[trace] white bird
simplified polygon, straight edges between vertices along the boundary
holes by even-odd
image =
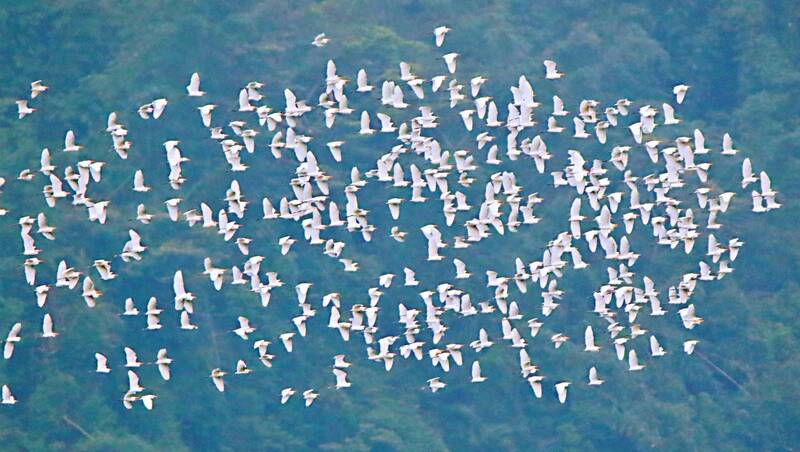
[[[650,346],[651,356],[657,357],[660,356],[665,356],[666,352],[659,342],[655,335],[650,335]]]
[[[446,34],[452,30],[446,26],[440,26],[435,28],[433,32],[435,37],[435,43],[436,47],[440,47],[443,45]]]
[[[129,392],[134,393],[142,392],[145,388],[139,385],[140,379],[137,373],[129,369],[127,373],[129,385]]]
[[[131,368],[135,368],[140,367],[143,363],[138,361],[137,353],[131,348],[126,346],[124,350],[126,357],[126,362],[125,367]]]
[[[282,389],[281,394],[281,404],[286,404],[288,401],[296,392],[295,390],[289,387]]]
[[[256,107],[250,104],[250,99],[248,91],[246,88],[240,89],[238,100],[238,112],[251,112],[256,110]]]
[[[453,74],[456,72],[457,66],[457,59],[460,55],[457,53],[449,53],[442,56],[450,73]]]
[[[541,381],[545,378],[540,375],[532,375],[526,378],[536,398],[542,398],[542,388]]]
[[[36,273],[36,268],[42,261],[35,257],[27,259],[24,263],[24,271],[27,283],[32,286],[35,285]]]
[[[344,271],[347,272],[355,272],[359,270],[359,264],[356,262],[350,259],[343,258],[338,260],[344,265]]]
[[[398,226],[393,226],[390,231],[390,236],[395,240],[399,242],[404,242],[407,233],[400,230]]]
[[[369,114],[366,110],[361,112],[360,127],[359,134],[364,135],[370,135],[376,132],[370,126],[370,118]]]
[[[386,202],[389,208],[392,219],[398,220],[400,216],[400,206],[403,201],[403,198],[389,198]]]
[[[30,98],[34,99],[45,92],[50,88],[43,84],[42,80],[36,80],[30,84],[31,91]]]
[[[761,171],[759,175],[759,179],[761,191],[761,195],[765,197],[765,199],[769,200],[769,198],[774,198],[777,192],[771,188],[771,180],[769,176],[765,171]]]
[[[142,396],[141,395],[140,399],[147,410],[152,410],[154,406],[154,401],[156,397],[157,399],[157,395],[151,394],[147,394]]]
[[[334,358],[334,367],[337,368],[347,368],[351,366],[351,363],[347,362],[345,358],[345,355],[341,354],[339,355],[335,355]]]
[[[295,334],[295,333],[290,332],[288,333],[284,333],[279,336],[279,337],[283,344],[287,352],[291,353],[293,350],[293,344],[292,339]]]
[[[605,380],[599,379],[596,367],[592,366],[589,371],[588,380],[589,378],[588,384],[594,386],[599,385],[603,385],[604,381]]]
[[[202,96],[206,94],[205,92],[200,90],[200,77],[198,73],[194,72],[191,76],[189,85],[186,86],[186,89],[189,97],[198,97]]]
[[[96,269],[100,276],[103,281],[111,280],[116,278],[117,274],[112,271],[111,266],[111,262],[106,260],[95,260],[92,265]],[[96,295],[94,294],[90,294],[91,296]]]
[[[184,280],[182,271],[178,270],[174,275],[173,280],[173,288],[175,305],[177,310],[184,309],[188,310],[190,314],[194,312],[191,303],[195,298],[194,294],[185,290]]]
[[[768,210],[764,206],[764,197],[757,191],[753,190],[751,193],[752,199],[752,211],[758,213],[762,212],[766,212]]]
[[[330,43],[330,38],[327,37],[325,33],[321,33],[317,35],[316,35],[314,39],[311,44],[316,47],[320,48]]]
[[[555,388],[557,392],[559,402],[563,405],[566,401],[567,397],[567,389],[571,383],[567,381],[563,381],[565,382],[560,382],[555,385]]]
[[[140,399],[138,398],[140,397],[136,396],[135,397],[135,393],[131,391],[127,391],[123,396],[122,400],[123,404],[126,409],[131,410],[133,407],[133,403]]]
[[[56,168],[51,162],[51,156],[50,152],[48,148],[44,148],[40,156],[40,171],[42,174],[50,176]]]
[[[220,392],[224,392],[225,386],[223,378],[227,373],[223,371],[219,368],[214,368],[209,377],[210,377],[216,388]]]
[[[454,258],[453,263],[456,269],[456,279],[465,279],[469,278],[472,274],[467,271],[466,264],[462,261],[460,259]]]
[[[585,130],[585,122],[578,117],[573,117],[574,129],[575,131],[573,137],[583,139],[587,138],[591,135]]]
[[[479,331],[479,336],[478,340],[471,342],[469,346],[479,352],[484,349],[491,347],[493,344],[493,342],[489,340],[487,331],[483,327]]]
[[[245,361],[240,359],[237,362],[235,374],[238,375],[242,375],[249,374],[253,372],[253,370],[249,368],[248,367]]]
[[[68,130],[65,137],[65,146],[63,150],[65,152],[76,152],[83,148],[82,146],[76,145],[76,139],[75,134],[72,130]]]
[[[639,363],[637,355],[636,350],[632,349],[628,353],[628,359],[629,371],[639,371],[645,368],[645,365]]]
[[[556,62],[551,60],[544,60],[543,63],[546,69],[546,79],[554,80],[555,79],[559,79],[566,74],[558,72]]]
[[[697,340],[688,340],[683,342],[683,349],[686,354],[690,355],[694,352],[696,345],[700,342]]]
[[[212,121],[212,112],[217,106],[214,104],[208,104],[197,108],[200,112],[202,122],[205,127],[210,128]]]
[[[547,131],[551,133],[560,133],[564,131],[564,127],[559,126],[555,117],[553,116],[552,116],[548,118],[548,126]]]
[[[146,315],[150,315],[155,316],[160,315],[163,311],[163,309],[158,308],[157,302],[158,302],[157,298],[153,296],[148,300],[147,309],[145,313]]]
[[[41,308],[46,304],[47,297],[50,287],[49,285],[40,285],[35,288],[35,291],[37,299],[37,306]]]
[[[703,322],[703,318],[696,315],[695,308],[695,304],[689,304],[686,308],[680,309],[678,312],[681,318],[683,325],[686,329],[692,329]]]
[[[206,257],[204,260],[204,269],[203,274],[207,275],[214,285],[215,289],[219,291],[222,287],[223,283],[223,276],[226,270],[222,268],[218,268],[214,267],[210,258]]]
[[[428,385],[432,393],[433,392],[434,393],[441,389],[445,388],[447,386],[445,382],[441,382],[439,377],[435,377],[428,380]]]
[[[419,282],[416,278],[416,274],[412,269],[408,267],[404,267],[404,286],[418,286]]]
[[[18,111],[18,119],[22,119],[26,116],[35,112],[37,110],[28,106],[28,100],[17,100],[16,103]]]
[[[479,361],[475,360],[477,361],[473,361],[471,371],[471,383],[479,383],[487,380],[487,378],[481,375],[481,369]]]
[[[244,340],[248,340],[248,335],[256,331],[250,324],[248,318],[243,316],[239,316],[238,319],[239,327],[233,331],[235,334]]]
[[[170,380],[170,364],[174,361],[167,356],[167,348],[161,348],[157,354],[157,358],[155,362],[158,368],[159,372],[163,379],[167,381]]]
[[[137,213],[136,220],[144,224],[149,224],[153,217],[153,215],[146,212],[145,204],[139,204],[137,207]]]
[[[163,113],[169,101],[165,98],[160,98],[153,101],[152,104],[153,110],[152,115],[154,119],[159,119]]]
[[[199,327],[193,324],[192,324],[190,319],[190,315],[188,311],[185,310],[181,312],[180,321],[180,328],[184,330],[195,330]]]
[[[584,337],[585,345],[584,351],[591,352],[596,352],[600,351],[600,347],[595,344],[594,332],[591,326],[592,325],[588,325],[585,330]]]
[[[465,127],[468,131],[473,131],[473,117],[472,117],[476,110],[471,109],[467,109],[469,110],[464,110],[459,112],[459,116],[460,115]]]
[[[741,184],[743,189],[747,187],[750,184],[759,181],[754,175],[750,158],[745,158],[742,163],[742,179]]]
[[[134,177],[134,191],[143,193],[148,192],[151,188],[145,185],[143,171],[140,169],[135,172]]]
[[[308,317],[309,316],[303,315],[299,315],[301,316],[296,316],[292,318],[292,322],[297,329],[301,337],[305,337],[307,332],[305,323]]]
[[[16,404],[17,400],[12,393],[8,385],[4,384],[2,387],[2,404]]]
[[[9,360],[13,355],[14,349],[17,342],[21,341],[21,338],[19,334],[22,328],[22,323],[16,322],[12,327],[7,336],[5,340],[4,351],[4,359]]]
[[[368,84],[368,79],[366,71],[363,68],[358,71],[357,76],[357,92],[371,92],[375,87]]]
[[[332,156],[336,162],[341,162],[342,160],[341,146],[346,142],[342,141],[332,141],[327,143],[327,146]]]
[[[733,148],[733,140],[729,133],[725,133],[723,136],[722,149],[722,155],[735,155],[739,151]]]
[[[95,353],[96,363],[96,373],[110,373],[111,369],[108,365],[108,361],[106,356],[100,353]]]
[[[347,380],[348,373],[338,368],[333,368],[333,372],[336,378],[336,384],[334,388],[339,389],[347,388],[351,386],[351,382]]]
[[[58,336],[58,333],[55,332],[53,328],[53,321],[51,315],[48,313],[46,313],[43,318],[42,327],[42,338],[54,338]]]
[[[314,389],[308,389],[302,393],[303,397],[305,401],[305,406],[307,407],[311,406],[316,399],[317,399],[319,394],[314,391],[312,390]]]
[[[179,220],[179,211],[178,206],[182,199],[180,198],[172,198],[164,202],[168,212],[171,221],[176,222]]]
[[[689,85],[681,84],[680,84],[673,87],[673,93],[676,97],[676,101],[679,105],[680,104],[682,103],[686,94],[686,93],[690,87]]]
[[[388,273],[379,276],[379,285],[384,287],[386,288],[390,287],[393,279],[395,275],[390,273]]]
[[[679,124],[681,121],[675,117],[674,110],[672,106],[667,103],[662,103],[662,107],[664,115],[664,125],[672,125]]]

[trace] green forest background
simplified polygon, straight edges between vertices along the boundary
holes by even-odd
[[[10,383],[20,404],[0,407],[0,449],[7,450],[519,450],[795,450],[800,442],[800,353],[797,232],[800,159],[800,2],[755,0],[662,2],[534,1],[174,1],[56,1],[4,1],[0,7],[0,123],[0,175],[9,180],[0,201],[10,213],[0,219],[0,335],[18,320],[26,325],[13,360],[0,363],[0,383]],[[281,105],[284,86],[315,104],[329,58],[348,79],[364,66],[372,83],[399,78],[398,63],[405,60],[424,78],[445,71],[439,55],[447,51],[460,52],[459,79],[481,74],[490,79],[483,90],[504,100],[520,74],[527,74],[541,99],[550,99],[554,85],[571,110],[585,97],[609,104],[622,97],[656,105],[671,98],[671,87],[681,82],[692,86],[678,113],[688,131],[697,126],[714,138],[729,130],[744,154],[769,173],[784,208],[766,215],[751,215],[749,197],[738,195],[723,222],[727,233],[747,242],[730,277],[698,290],[693,298],[706,322],[691,333],[712,364],[679,351],[684,332],[678,322],[656,327],[669,354],[640,373],[629,373],[608,348],[591,362],[576,342],[554,353],[545,333],[530,352],[548,377],[544,399],[535,399],[517,370],[515,350],[498,344],[480,357],[488,382],[470,386],[467,365],[442,378],[449,386],[435,395],[422,389],[427,379],[442,373],[425,362],[398,361],[390,374],[368,359],[360,338],[343,344],[322,314],[309,321],[309,337],[296,343],[293,355],[279,354],[273,370],[262,367],[252,349],[229,332],[242,313],[271,338],[290,329],[294,283],[313,280],[311,299],[339,290],[348,304],[364,301],[377,276],[413,262],[419,279],[431,287],[452,275],[451,264],[427,265],[415,216],[440,215],[436,207],[404,207],[400,226],[416,235],[403,250],[410,256],[393,258],[384,190],[359,195],[366,206],[373,202],[380,237],[360,251],[361,242],[347,247],[363,270],[343,277],[338,262],[299,242],[287,257],[280,256],[276,237],[302,234],[297,223],[260,221],[259,199],[267,193],[274,202],[291,192],[286,184],[295,165],[269,156],[263,135],[250,170],[237,176],[253,209],[245,222],[267,269],[278,271],[287,285],[273,293],[273,305],[265,312],[247,290],[232,287],[217,294],[202,273],[202,257],[211,255],[219,266],[238,264],[241,256],[215,235],[166,220],[162,202],[170,197],[162,141],[177,137],[191,160],[184,168],[189,180],[182,190],[185,206],[221,198],[232,177],[215,142],[211,141],[184,89],[192,72],[200,72],[207,100],[221,105],[216,123],[233,119],[237,91],[251,80],[263,81],[268,104]],[[50,342],[36,337],[42,313],[24,280],[17,218],[41,211],[59,228],[57,242],[47,244],[39,278],[50,280],[61,257],[80,270],[121,251],[129,227],[139,230],[149,248],[141,264],[114,267],[126,284],[99,285],[106,295],[89,311],[77,292],[56,291],[47,302],[61,336]],[[13,180],[23,168],[38,168],[40,149],[60,150],[67,129],[74,129],[89,158],[108,161],[98,198],[113,199],[107,226],[86,222],[85,209],[47,208],[41,195],[41,178],[24,185]],[[474,292],[488,295],[480,267],[513,274],[513,258],[540,259],[543,244],[566,226],[563,211],[551,222],[498,239],[469,256]],[[170,306],[172,273],[183,268],[189,290],[198,295],[197,333],[178,331],[176,312],[165,312],[161,332],[144,332],[144,320],[120,320],[123,298],[133,295],[141,309],[150,294]],[[136,348],[142,361],[152,361],[158,348],[166,346],[175,360],[172,382],[163,382],[152,365],[139,372],[144,384],[159,396],[154,411],[124,409],[120,399],[128,383],[122,368],[124,344]],[[561,286],[568,291],[556,326],[580,339],[591,304],[586,299],[603,279],[603,266],[564,279]],[[652,272],[662,290],[682,272],[694,271],[697,264],[648,243],[643,235],[637,272]],[[353,138],[345,148],[346,163],[333,175],[341,180],[355,163],[365,172],[384,150]],[[103,129],[112,110],[131,131],[131,158],[121,165]],[[217,393],[207,375],[214,366],[230,370],[242,356],[257,373],[229,380],[225,394]],[[19,121],[14,104],[38,78],[51,88],[36,101],[37,113]],[[309,410],[298,402],[278,405],[281,387],[315,388],[323,394]],[[333,391],[332,356],[341,352],[353,362],[350,390]],[[555,204],[571,199],[554,192],[548,177],[520,178],[520,184]],[[163,121],[140,121],[135,109],[159,96],[171,99]],[[417,300],[413,290],[392,287],[382,301],[384,314],[394,319],[398,300]],[[452,341],[473,340],[480,320],[451,321]],[[556,85],[543,83],[542,59],[553,58],[568,75]],[[129,221],[139,201],[162,216],[149,227]],[[154,190],[143,197],[130,191],[135,168],[142,168]],[[574,381],[568,403],[558,404],[551,385],[560,378]],[[607,383],[598,389],[585,386],[586,368],[596,363]],[[106,376],[93,373],[95,351],[107,354],[115,371]],[[434,48],[432,30],[442,24],[452,28],[443,49]],[[711,173],[734,188],[739,183],[737,166]],[[455,146],[472,140],[455,127],[442,130]],[[321,31],[333,40],[320,50],[309,43]],[[336,134],[319,129],[318,147]],[[339,120],[357,131],[356,117]],[[548,219],[547,202],[538,215]]]

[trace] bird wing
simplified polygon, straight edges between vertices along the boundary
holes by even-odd
[[[239,104],[239,109],[242,110],[246,110],[252,108],[249,102],[249,98],[248,91],[245,89],[241,89],[240,91],[238,100]]]
[[[586,348],[590,348],[594,346],[594,341],[595,341],[593,329],[592,329],[591,325],[590,325],[586,327],[584,337],[585,342],[585,346]]]
[[[14,342],[6,342],[4,345],[4,359],[9,359],[12,357],[14,349]]]
[[[219,392],[224,392],[224,381],[219,377],[212,377],[212,380],[215,386]]]
[[[752,177],[753,177],[753,173],[751,160],[749,158],[745,158],[742,163],[742,175],[743,179],[748,179]]]
[[[555,95],[553,97],[553,104],[554,106],[553,111],[556,112],[563,112],[564,110],[564,105],[563,101],[559,96]]]
[[[367,78],[367,74],[365,70],[361,68],[358,72],[357,77],[357,86],[359,87],[363,87],[367,86],[368,81]]]
[[[173,280],[173,289],[176,295],[176,296],[180,296],[185,295],[184,281],[182,271],[178,270],[175,274]]]
[[[97,362],[97,368],[99,369],[103,369],[107,368],[107,357],[100,353],[95,353],[95,357]]]
[[[169,365],[165,363],[160,363],[162,364],[158,364],[158,369],[161,375],[164,380],[170,380],[170,370]]]
[[[650,344],[651,354],[655,355],[656,354],[660,351],[660,345],[657,339],[654,335],[650,335]]]
[[[370,129],[370,119],[369,114],[366,110],[362,112],[360,120],[360,126],[362,131],[365,131]]]
[[[135,363],[137,360],[137,356],[135,351],[129,347],[125,347],[124,350],[126,356],[126,360],[127,364]]]
[[[42,326],[42,330],[44,335],[51,335],[53,332],[53,323],[51,315],[47,312],[44,316]]]
[[[765,171],[761,171],[760,175],[760,179],[761,193],[763,194],[767,193],[771,191],[771,181],[768,175]]]
[[[189,90],[192,92],[196,92],[200,90],[200,78],[199,74],[196,72],[192,74],[190,81]]]
[[[138,170],[135,172],[134,179],[134,187],[138,189],[144,188],[144,178],[142,170]]]
[[[481,377],[481,369],[479,361],[474,361],[472,365],[471,372],[472,378],[475,379],[480,379]]]
[[[133,371],[128,369],[129,389],[132,391],[140,386],[139,385],[139,376]]]
[[[73,131],[72,130],[68,130],[65,137],[65,149],[73,147],[75,144],[75,135]]]
[[[16,322],[12,327],[8,335],[7,340],[15,339],[19,337],[19,334],[22,328],[22,323],[20,322]]]
[[[631,349],[628,354],[628,358],[629,368],[635,368],[639,366],[639,364],[637,354],[635,350]]]

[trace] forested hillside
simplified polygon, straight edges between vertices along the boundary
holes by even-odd
[[[800,309],[797,234],[800,158],[800,3],[788,0],[649,2],[419,0],[371,1],[58,1],[6,1],[0,7],[0,176],[5,177],[0,206],[9,211],[0,218],[0,336],[21,321],[23,328],[12,359],[0,360],[0,384],[10,385],[19,403],[0,405],[1,450],[643,450],[795,450],[800,442]],[[633,142],[628,128],[642,105],[660,106],[672,101],[681,124],[657,128],[652,139],[671,140],[701,128],[713,153],[709,186],[714,193],[737,192],[714,234],[726,243],[735,236],[745,243],[727,277],[699,284],[691,299],[704,323],[687,331],[666,293],[686,272],[697,272],[697,259],[658,244],[641,223],[629,239],[640,259],[631,268],[638,284],[650,274],[669,313],[661,318],[639,313],[639,323],[658,337],[668,354],[652,358],[643,335],[637,349],[645,370],[633,373],[617,355],[593,309],[593,293],[609,278],[603,256],[585,252],[586,270],[567,269],[557,285],[565,294],[537,337],[530,337],[527,319],[542,316],[540,286],[530,281],[527,294],[510,289],[524,316],[513,324],[526,336],[528,353],[545,377],[541,399],[520,375],[518,350],[501,339],[500,314],[447,317],[446,343],[463,344],[464,364],[444,372],[430,362],[431,333],[423,327],[424,360],[396,358],[391,372],[368,355],[361,333],[345,342],[329,323],[323,295],[340,292],[343,318],[354,304],[370,305],[369,291],[385,273],[397,275],[380,300],[379,337],[404,332],[397,320],[398,304],[426,312],[418,293],[448,282],[471,294],[474,305],[497,296],[484,272],[515,275],[515,258],[535,262],[568,224],[573,194],[555,187],[550,172],[565,169],[569,149],[581,149],[590,168],[594,159],[607,159],[616,144],[632,145],[631,166],[645,177],[645,148]],[[399,221],[393,220],[385,200],[410,194],[367,174],[398,141],[395,134],[359,134],[359,114],[367,109],[377,129],[381,82],[400,79],[400,61],[425,80],[426,100],[420,103],[402,81],[409,110],[384,109],[398,124],[418,114],[417,105],[429,105],[441,119],[435,138],[448,150],[468,149],[476,158],[475,184],[461,188],[455,171],[449,185],[467,194],[475,217],[488,180],[496,172],[513,170],[525,196],[536,192],[544,201],[535,208],[539,223],[491,236],[469,248],[456,250],[437,192],[420,204],[404,200]],[[558,118],[566,137],[546,137],[552,157],[543,175],[527,155],[514,162],[501,151],[501,165],[485,166],[486,154],[463,124],[444,96],[430,93],[430,79],[448,71],[441,55],[458,52],[458,78],[467,97],[457,109],[468,109],[470,78],[486,77],[481,93],[496,100],[502,121],[521,74],[526,76],[547,112],[557,94],[573,114],[583,99],[595,99],[603,109],[624,97],[634,102],[623,126],[608,132],[608,143],[573,144],[571,117]],[[283,109],[286,87],[313,108],[297,125],[330,178],[330,192],[343,210],[352,166],[369,182],[357,195],[375,230],[369,243],[358,233],[328,227],[322,235],[346,243],[342,255],[361,267],[353,273],[304,240],[302,223],[284,218],[264,221],[261,199],[292,198],[297,161],[288,148],[278,160],[269,149],[276,132],[258,124],[256,112],[240,113],[239,91],[253,80],[263,83],[261,104]],[[236,178],[249,205],[238,236],[252,239],[250,254],[264,256],[261,272],[276,272],[285,285],[273,288],[268,309],[246,285],[232,285],[230,269],[246,261],[235,243],[208,229],[170,220],[164,202],[179,197],[181,215],[207,201],[215,212],[226,207],[226,192]],[[42,213],[56,229],[54,242],[35,235],[41,249],[36,283],[55,285],[59,260],[92,278],[102,295],[90,309],[77,290],[51,287],[43,309],[25,278],[19,218]],[[57,174],[85,159],[106,162],[91,197],[110,201],[106,224],[88,220],[86,208],[73,206],[69,196],[49,208],[41,191],[48,178],[39,172],[42,148],[49,148]],[[213,122],[234,136],[228,122],[243,119],[257,132],[255,153],[240,152],[248,171],[234,172],[202,121],[197,107],[214,103]],[[752,213],[751,188],[740,188],[742,157],[769,175],[782,207],[763,214]],[[347,83],[352,115],[340,115],[329,129],[319,104],[330,59]],[[141,384],[158,397],[152,410],[122,406],[127,387],[124,346],[139,352]],[[307,298],[318,314],[307,319],[308,336],[294,335],[294,352],[286,353],[278,335],[296,330],[290,321],[298,312],[295,284],[313,282]],[[179,269],[194,296],[193,331],[179,329],[181,313],[173,309],[173,277]],[[123,317],[125,298],[132,297],[142,312],[151,296],[158,298],[163,328],[148,331],[145,316]],[[178,139],[185,158],[182,186],[170,187],[165,142]],[[429,261],[421,226],[437,224],[449,243],[440,262]],[[129,155],[121,160],[106,129],[110,112],[128,129]],[[123,262],[120,256],[133,228],[147,247],[141,261]],[[334,389],[333,355],[346,354],[351,388]],[[50,87],[28,103],[37,110],[20,120],[15,101],[28,98],[35,79]],[[141,119],[137,109],[159,97],[170,100],[160,119]],[[217,291],[204,273],[204,257],[226,270],[224,290]],[[702,227],[707,219],[688,184],[679,191],[684,208],[693,207]],[[153,363],[161,347],[173,358],[170,381],[164,381]],[[261,365],[253,341],[271,339],[272,367]],[[116,280],[101,280],[92,265],[96,259],[111,259]],[[584,353],[584,328],[593,323],[602,350]],[[476,354],[469,346],[485,327],[495,345]],[[246,342],[232,332],[245,315],[257,329]],[[727,160],[717,152],[727,131],[740,154]],[[202,78],[203,99],[187,96],[186,86],[196,71]],[[376,91],[368,95],[353,92],[362,67]],[[52,314],[59,337],[41,338],[43,313]],[[453,256],[465,261],[473,275],[456,283]],[[342,164],[333,160],[325,143],[344,138]],[[546,81],[543,60],[555,60],[564,78]],[[486,382],[470,384],[470,364],[479,357]],[[606,383],[596,388],[585,384],[588,368],[595,365]],[[83,148],[75,154],[61,152],[69,129]],[[608,164],[613,191],[624,191],[623,172]],[[554,383],[571,380],[567,403],[559,403]],[[228,373],[221,393],[208,376],[217,367]],[[150,192],[133,192],[136,169],[142,169]],[[414,268],[420,287],[403,285],[403,267]],[[97,352],[108,357],[111,373],[95,373]],[[313,387],[320,395],[311,407],[304,406],[301,392]],[[690,85],[682,105],[674,104],[673,86]],[[135,216],[140,202],[155,218],[145,226]],[[434,45],[434,28],[451,27],[441,48]],[[402,245],[388,236],[393,225],[409,233]],[[286,235],[298,240],[284,256],[277,240]],[[594,227],[594,213],[584,201],[584,231]],[[701,227],[695,248],[704,255],[708,231]],[[238,359],[245,359],[253,374],[234,375]],[[436,376],[448,386],[432,394],[427,382]],[[550,337],[560,332],[571,338],[556,350]],[[682,352],[686,339],[699,340],[696,354]],[[293,399],[281,405],[282,388],[298,390]],[[331,40],[321,48],[311,43],[322,32]],[[32,181],[17,180],[25,168],[35,173]],[[535,120],[546,125],[548,113],[536,112]]]

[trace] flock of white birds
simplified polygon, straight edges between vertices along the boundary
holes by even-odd
[[[298,164],[290,181],[293,197],[261,201],[263,221],[290,220],[302,225],[303,237],[284,236],[276,240],[284,256],[301,240],[341,263],[344,272],[359,272],[359,263],[343,254],[345,243],[324,236],[333,229],[361,235],[367,243],[376,232],[402,243],[411,232],[425,236],[428,261],[453,261],[452,280],[421,291],[414,307],[381,308],[381,295],[393,285],[422,286],[413,268],[404,267],[402,279],[385,273],[368,292],[368,303],[347,305],[338,292],[325,294],[319,303],[311,298],[312,281],[295,285],[298,311],[278,338],[263,337],[246,316],[239,316],[233,334],[252,344],[255,358],[270,368],[279,353],[292,353],[294,340],[307,335],[306,320],[322,312],[344,342],[361,335],[369,360],[391,369],[396,358],[427,360],[444,373],[427,381],[432,393],[444,389],[450,366],[471,366],[471,383],[486,382],[479,360],[482,351],[498,344],[518,350],[520,374],[540,399],[547,379],[528,352],[528,344],[565,296],[558,283],[566,269],[585,269],[584,253],[599,254],[606,261],[608,278],[594,293],[592,310],[598,322],[585,327],[583,351],[594,354],[608,345],[632,372],[646,368],[641,353],[656,358],[667,354],[656,336],[637,323],[637,317],[673,315],[689,331],[704,322],[691,298],[699,281],[719,280],[734,270],[731,265],[744,243],[738,239],[717,240],[723,225],[718,221],[737,193],[710,182],[711,158],[736,159],[738,152],[727,132],[718,146],[708,146],[702,131],[668,140],[662,138],[669,126],[681,123],[675,108],[684,101],[689,85],[674,86],[674,103],[637,106],[626,98],[605,106],[592,99],[583,99],[572,114],[559,96],[539,103],[533,85],[524,75],[510,88],[513,100],[503,107],[481,90],[487,79],[478,75],[463,82],[458,79],[459,53],[443,54],[443,73],[426,79],[416,75],[410,65],[401,61],[399,80],[384,80],[376,90],[362,68],[353,82],[339,75],[334,61],[329,61],[318,105],[311,107],[286,88],[283,109],[263,103],[262,83],[250,82],[239,92],[238,109],[243,118],[225,125],[214,122],[215,104],[198,105],[199,119],[219,145],[233,174],[249,169],[243,158],[264,158],[267,147],[274,159],[295,159]],[[512,170],[491,173],[481,199],[468,199],[462,189],[476,182],[476,170],[514,161],[545,175],[551,155],[547,142],[556,135],[606,144],[608,132],[619,127],[632,142],[613,146],[607,159],[586,160],[579,150],[566,150],[568,166],[548,169],[554,186],[572,193],[567,228],[547,243],[541,256],[528,260],[516,258],[514,275],[487,271],[484,277],[494,297],[474,304],[470,293],[455,286],[459,281],[480,276],[469,273],[469,247],[493,235],[516,232],[539,221],[534,208],[544,200],[536,192],[527,192]],[[246,285],[267,309],[272,289],[284,285],[277,273],[260,271],[264,257],[249,253],[252,242],[241,223],[250,206],[235,178],[224,196],[226,206],[214,208],[213,201],[185,207],[180,196],[165,200],[162,207],[139,204],[134,217],[146,229],[156,210],[165,209],[171,221],[216,231],[222,240],[236,244],[244,262],[231,268],[218,267],[205,257],[203,274],[218,292],[231,285]],[[55,290],[79,290],[89,309],[104,296],[94,280],[113,285],[112,261],[119,257],[118,265],[131,265],[147,257],[146,243],[134,228],[119,255],[93,261],[94,273],[78,271],[62,259],[58,264],[56,281],[38,281],[36,268],[44,263],[37,240],[56,240],[56,229],[43,213],[19,218],[26,278],[43,312],[40,337],[56,341],[58,320],[47,313],[47,298]],[[24,169],[17,178],[22,185],[44,178],[42,193],[50,209],[69,197],[74,208],[87,209],[89,221],[106,224],[110,200],[91,199],[91,185],[101,180],[106,165],[122,165],[134,149],[125,126],[111,112],[106,128],[119,159],[112,163],[86,159],[64,167],[61,178],[47,148],[42,151],[40,170]],[[377,156],[375,167],[364,172],[353,166],[344,191],[344,216],[329,190],[330,173],[323,166],[343,163],[348,145],[343,138],[320,147],[301,131],[304,115],[321,109],[327,129],[341,116],[359,115],[360,128],[342,133],[396,137],[396,146]],[[445,225],[458,233],[448,240],[433,221],[416,233],[395,227],[381,232],[369,220],[371,213],[359,206],[359,191],[368,184],[391,186],[408,194],[385,201],[392,219],[398,221],[403,203],[440,203]],[[647,229],[657,244],[690,254],[699,248],[697,271],[685,274],[665,292],[658,291],[652,278],[631,271],[639,256],[628,239],[636,226]],[[156,365],[162,378],[169,381],[174,361],[163,347],[152,362],[142,362],[133,347],[124,347],[125,363],[107,358],[123,354],[104,350],[95,353],[96,373],[127,372],[129,386],[120,400],[128,410],[138,404],[153,410],[156,395],[142,386],[138,373],[143,365]],[[753,212],[766,212],[780,207],[766,172],[755,173],[749,157],[742,160],[741,190],[756,186],[750,193]],[[499,324],[495,332],[481,327],[470,343],[447,342],[447,323],[461,317],[492,314]],[[436,137],[438,114],[451,114],[474,140],[468,148],[447,151]],[[173,273],[174,309],[179,312],[181,330],[194,331],[195,297],[185,286],[183,270]],[[179,193],[186,182],[182,168],[187,162],[178,139],[164,142],[171,189]],[[159,301],[153,296],[142,311],[130,297],[123,301],[122,317],[146,316],[146,331],[172,327],[161,324]],[[233,369],[213,368],[208,379],[221,393],[233,378],[256,371],[240,358]],[[346,356],[333,355],[332,382],[336,391],[351,387]],[[19,119],[36,113],[35,100],[49,90],[40,80],[31,84],[30,100],[17,100]],[[167,98],[159,98],[137,108],[142,120],[156,120],[169,113]],[[321,395],[314,389],[287,387],[275,396],[283,405],[299,392],[308,407]],[[11,360],[23,336],[23,323],[14,323],[4,342],[4,359]],[[379,313],[389,316],[393,310],[398,315],[399,333],[385,333],[376,326]],[[350,109],[348,95],[378,101],[383,112]],[[545,83],[556,84],[565,75],[552,60],[543,63]],[[189,99],[205,99],[199,74],[193,73],[186,88]],[[62,152],[81,156],[79,137],[67,131]],[[552,379],[555,396],[564,404],[572,382]],[[135,170],[132,190],[141,194],[150,190],[142,170]],[[640,158],[654,169],[649,174],[634,174],[628,160]],[[700,185],[686,201],[671,196],[689,182]],[[603,385],[602,375],[594,365],[587,370],[586,385]],[[9,384],[2,385],[2,404],[18,403]],[[541,301],[516,302],[536,286],[541,289]],[[556,349],[573,339],[558,332],[549,338]],[[443,47],[449,27],[435,29],[435,46]],[[407,121],[397,122],[391,115],[402,110],[419,112]],[[435,112],[426,102],[449,103],[450,112]],[[682,351],[692,355],[698,340],[686,339]],[[320,33],[311,44],[323,48],[331,39]],[[417,338],[424,328],[431,334],[431,344]],[[272,340],[280,342],[283,351],[271,353]],[[696,212],[708,218],[704,225],[695,222]],[[446,248],[464,259],[442,254]],[[541,309],[538,317],[523,313]],[[422,164],[407,163],[412,155]]]

